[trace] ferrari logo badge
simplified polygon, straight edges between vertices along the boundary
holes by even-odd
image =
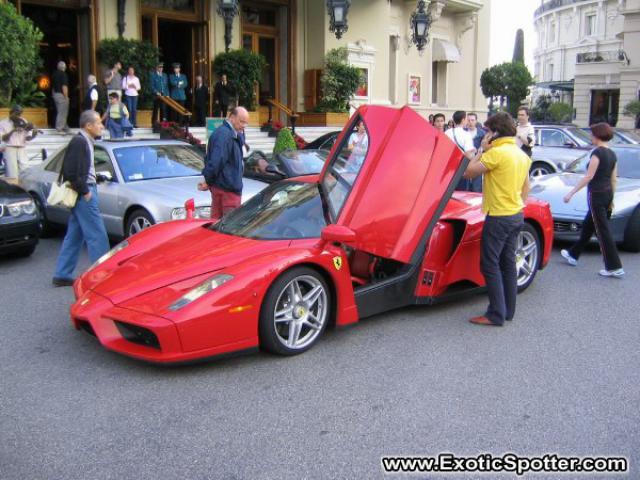
[[[334,266],[338,271],[341,269],[342,265],[342,257],[338,256],[337,256],[333,258],[333,262]]]

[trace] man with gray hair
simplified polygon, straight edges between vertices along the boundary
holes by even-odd
[[[62,171],[63,180],[70,182],[71,188],[79,194],[75,205],[71,210],[66,232],[56,264],[54,276],[52,282],[55,287],[71,286],[74,280],[73,275],[83,243],[86,243],[90,262],[94,262],[109,250],[109,243],[104,223],[99,210],[96,183],[96,175],[94,163],[94,140],[100,136],[104,127],[98,114],[92,110],[86,110],[79,116],[80,132],[71,139],[63,158]]]
[[[66,73],[66,66],[65,62],[61,61],[57,65],[57,69],[52,76],[52,96],[57,112],[55,123],[55,127],[58,133],[68,133],[69,129],[67,122],[69,107],[69,83],[68,76]]]
[[[95,76],[91,74],[87,78],[88,89],[82,106],[83,110],[92,110],[100,112],[98,103],[99,99],[99,92],[98,87],[97,80]]]

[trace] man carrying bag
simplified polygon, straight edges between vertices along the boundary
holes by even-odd
[[[70,188],[77,192],[78,198],[70,213],[67,229],[57,261],[52,283],[55,287],[72,285],[74,280],[73,275],[83,243],[86,242],[90,260],[92,264],[109,250],[109,243],[103,220],[98,205],[94,159],[94,141],[103,132],[103,125],[98,114],[94,111],[89,110],[83,112],[80,117],[80,133],[71,140],[65,153],[62,168],[62,180],[69,183]]]

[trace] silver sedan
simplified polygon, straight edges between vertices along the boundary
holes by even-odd
[[[204,156],[202,151],[183,142],[168,140],[106,140],[95,143],[95,164],[98,187],[99,204],[108,234],[113,237],[127,237],[153,224],[187,217],[183,202],[192,197],[195,201],[197,217],[206,218],[210,216],[211,194],[206,191],[198,191],[197,185],[202,179],[201,172],[204,162]],[[28,169],[20,175],[21,184],[33,197],[40,212],[42,232],[46,234],[54,224],[66,225],[69,214],[69,209],[47,205],[46,200],[52,184],[58,179],[66,148],[63,148],[40,165]],[[268,184],[252,179],[243,179],[244,186],[242,200],[245,201],[263,189]]]

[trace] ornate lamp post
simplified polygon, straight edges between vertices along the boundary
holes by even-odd
[[[225,52],[229,52],[229,48],[232,38],[232,31],[233,19],[239,13],[238,4],[238,0],[218,0],[218,4],[217,13],[224,19],[225,27],[225,32],[224,36],[225,44]]]
[[[330,17],[330,21],[329,30],[335,33],[336,38],[339,39],[343,36],[341,35],[348,30],[347,15],[351,2],[351,0],[327,0],[326,4],[327,4],[328,13]]]
[[[429,39],[429,29],[432,22],[431,13],[426,11],[426,4],[425,0],[419,0],[416,9],[412,14],[410,20],[410,25],[412,33],[411,41],[415,44],[419,52],[422,54],[425,47]]]

